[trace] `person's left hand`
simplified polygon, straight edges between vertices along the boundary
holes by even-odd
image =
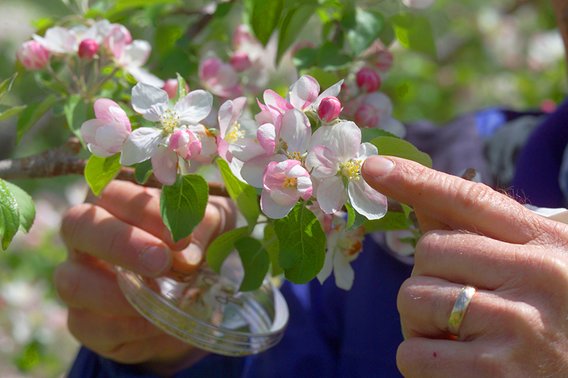
[[[417,244],[413,274],[403,285],[399,293],[398,304],[405,341],[400,346],[397,353],[397,364],[403,375],[410,377],[568,377],[568,228],[565,224],[547,219],[531,212],[512,199],[484,185],[441,173],[404,159],[372,157],[363,164],[362,173],[368,183],[383,194],[414,207],[424,234]],[[448,321],[458,294],[466,284],[477,288],[456,335],[449,334]]]

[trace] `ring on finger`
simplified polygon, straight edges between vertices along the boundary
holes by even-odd
[[[472,286],[466,285],[461,290],[457,297],[450,314],[448,321],[448,332],[455,336],[459,336],[459,332],[465,315],[474,295],[476,292],[476,288]]]

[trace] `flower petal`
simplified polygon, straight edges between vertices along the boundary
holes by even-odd
[[[152,157],[162,139],[161,131],[154,128],[142,127],[132,132],[127,139],[123,147],[120,161],[122,165],[129,166],[147,160]]]
[[[143,83],[137,83],[132,90],[132,106],[135,111],[144,116],[145,119],[155,122],[159,121],[161,114],[157,110],[162,108],[158,105],[167,105],[168,101],[168,97],[167,92],[159,88]]]
[[[175,106],[175,110],[178,114],[181,122],[194,125],[197,124],[208,116],[211,111],[213,102],[213,97],[210,93],[203,90],[196,90],[191,92],[177,102]]]
[[[369,220],[382,218],[387,213],[387,197],[372,188],[361,178],[358,180],[349,182],[348,187],[348,193],[350,202],[354,209],[360,214],[364,216]]]
[[[317,98],[320,90],[320,86],[316,79],[308,75],[304,75],[297,80],[290,88],[289,96],[290,102],[296,109],[304,110],[314,102]]]
[[[317,188],[317,200],[322,210],[327,214],[331,214],[340,210],[345,203],[346,199],[345,187],[341,179],[337,176],[333,176],[325,179],[320,182]]]
[[[90,119],[92,120],[85,121],[82,125],[80,130],[84,141],[87,143],[95,143],[96,133],[97,129],[105,125],[107,122],[97,119]]]
[[[323,178],[337,175],[339,168],[339,162],[337,157],[334,152],[325,146],[319,145],[313,148],[308,154],[306,158],[306,166],[311,171],[313,176],[319,178]]]
[[[357,157],[357,158],[361,159],[365,159],[370,156],[376,155],[378,154],[378,150],[376,146],[370,143],[366,142],[360,145],[359,150]]]
[[[152,156],[151,160],[153,172],[156,177],[162,184],[167,185],[172,185],[176,182],[177,176],[177,169],[178,157],[176,153],[172,151],[167,148],[159,146],[155,152]]]
[[[336,252],[334,256],[333,267],[334,274],[336,285],[340,288],[346,290],[350,290],[353,284],[354,278],[354,272],[351,266],[349,258],[340,252]]]
[[[276,138],[277,138],[276,133],[276,129],[274,125],[268,123],[260,126],[257,131],[257,139],[260,145],[264,150],[266,154],[271,154],[275,152],[276,144],[277,143]]]
[[[338,97],[339,93],[340,93],[342,84],[343,84],[344,80],[340,80],[340,81],[334,84],[321,93],[312,105],[314,107],[313,108],[317,109],[324,98],[332,96],[334,97]]]
[[[317,279],[322,285],[326,279],[331,275],[333,267],[333,261],[336,251],[333,249],[328,248],[326,252],[324,263],[323,267],[317,275]]]
[[[310,151],[316,146],[321,145],[328,147],[332,151],[334,151],[339,161],[344,162],[356,157],[358,153],[361,142],[361,130],[356,124],[350,121],[343,121],[339,123],[331,126],[321,127],[313,133],[310,145]]]
[[[241,175],[248,184],[255,187],[259,188],[263,188],[263,178],[264,172],[268,164],[272,161],[282,161],[287,159],[284,155],[277,155],[269,156],[263,155],[252,159],[245,162],[241,170]]]
[[[297,152],[304,153],[308,147],[310,142],[311,130],[309,121],[303,112],[296,109],[293,109],[285,112],[282,118],[282,124],[280,130],[280,138],[285,141],[288,147],[286,152]]]
[[[233,100],[229,100],[223,103],[220,108],[218,114],[218,119],[220,134],[223,139],[226,133],[231,126],[239,119],[246,105],[246,97],[240,97]]]
[[[282,205],[277,203],[272,197],[270,192],[264,189],[261,194],[261,199],[260,203],[262,211],[268,217],[272,219],[280,219],[285,217],[291,210],[297,201],[293,201],[290,205]]]
[[[144,83],[158,88],[162,88],[164,86],[165,82],[145,69],[138,67],[128,67],[127,72],[135,78],[137,82]]]

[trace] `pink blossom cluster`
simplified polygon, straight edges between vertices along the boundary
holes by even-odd
[[[344,84],[341,99],[345,105],[344,116],[348,119],[355,121],[359,127],[366,128],[380,128],[400,136],[404,136],[404,127],[392,115],[392,103],[389,97],[381,91],[382,82],[393,64],[393,55],[380,41],[376,41],[371,47],[364,52],[361,57],[363,64],[357,70],[351,78]]]
[[[213,94],[225,99],[233,99],[244,94],[247,89],[256,94],[259,89],[259,86],[263,86],[267,79],[267,73],[265,61],[266,55],[266,50],[261,44],[249,31],[245,25],[241,25],[236,28],[232,38],[232,50],[229,54],[228,60],[224,61],[217,56],[211,53],[201,60],[199,68],[199,77],[202,84],[205,88]]]
[[[118,104],[108,99],[98,99],[95,104],[96,119],[85,122],[81,129],[84,140],[92,154],[105,157],[120,153],[122,165],[130,166],[150,159],[155,176],[165,185],[174,184],[178,173],[188,173],[191,161],[206,162],[218,156],[228,161],[235,175],[253,186],[261,189],[261,209],[267,217],[274,219],[285,217],[299,200],[314,202],[324,214],[334,214],[342,210],[347,203],[360,214],[369,219],[378,219],[386,213],[387,199],[371,188],[361,177],[361,166],[366,158],[377,153],[375,145],[361,142],[361,129],[353,122],[340,119],[341,104],[338,98],[342,80],[320,94],[320,85],[313,77],[303,76],[290,87],[286,99],[270,89],[263,93],[263,102],[258,101],[260,111],[253,119],[246,110],[246,98],[240,97],[223,103],[218,112],[218,129],[209,129],[201,123],[212,110],[213,96],[204,90],[195,90],[173,103],[164,90],[140,82],[132,90],[132,105],[134,110],[154,125],[141,127],[132,131],[130,121]],[[317,130],[313,130],[309,117],[316,119]]]
[[[163,82],[142,68],[148,59],[151,49],[150,43],[143,40],[133,40],[130,31],[121,24],[111,23],[107,20],[101,20],[88,25],[79,25],[68,28],[57,26],[48,29],[43,36],[34,35],[32,40],[23,43],[17,53],[17,58],[27,70],[41,70],[46,68],[52,59],[62,59],[77,58],[83,60],[101,59],[105,63],[112,63],[128,72],[138,81],[161,87]]]

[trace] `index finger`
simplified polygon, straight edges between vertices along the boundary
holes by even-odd
[[[487,186],[434,170],[412,161],[394,157],[371,156],[364,162],[362,169],[362,174],[367,183],[376,190],[391,198],[410,205],[450,228],[470,231],[510,243],[523,244],[538,238],[546,221],[541,217],[536,216],[517,202],[503,194],[496,192]]]

